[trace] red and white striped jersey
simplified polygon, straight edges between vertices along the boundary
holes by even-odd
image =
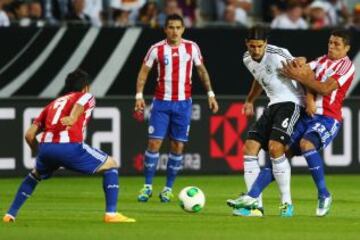
[[[89,93],[73,92],[56,99],[46,106],[40,114],[34,121],[33,123],[39,126],[43,131],[41,142],[50,143],[66,143],[73,142],[80,143],[84,141],[84,134],[85,130],[93,109],[95,108],[95,99],[93,95]],[[84,112],[78,119],[73,126],[66,130],[67,127],[61,124],[60,119],[70,115],[72,109],[75,104],[81,104],[84,108]]]
[[[173,47],[168,44],[166,40],[161,41],[155,44],[150,48],[145,57],[144,62],[145,65],[151,68],[156,61],[157,65],[158,73],[157,84],[155,92],[155,98],[161,100],[174,101],[185,100],[191,98],[191,88],[192,84],[191,80],[193,64],[194,62],[197,67],[203,63],[202,56],[198,45],[194,42],[182,39],[180,45],[176,47]]]
[[[342,121],[342,104],[345,96],[350,86],[355,74],[355,68],[351,60],[347,56],[341,59],[335,60],[330,60],[326,54],[313,61],[309,63],[311,69],[315,72],[316,80],[322,82],[326,81],[330,77],[336,80],[338,84],[338,88],[330,93],[329,95],[323,96],[317,93],[316,100],[316,114],[319,114],[331,117],[337,119],[338,121]]]

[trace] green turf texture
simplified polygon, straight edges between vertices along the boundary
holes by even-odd
[[[315,217],[316,193],[311,177],[307,175],[298,175],[292,177],[292,192],[295,209],[295,217],[286,219],[278,217],[279,195],[275,182],[264,193],[264,200],[266,217],[260,218],[249,218],[235,217],[231,215],[231,210],[225,203],[227,198],[232,198],[245,189],[242,176],[238,176],[218,176],[196,177],[182,176],[178,177],[174,191],[176,196],[182,187],[193,185],[197,186],[205,192],[207,202],[204,209],[199,213],[193,214],[184,212],[179,206],[177,199],[170,203],[160,203],[158,195],[164,183],[164,177],[157,177],[154,184],[154,194],[148,203],[137,203],[136,198],[139,190],[142,186],[143,179],[139,177],[120,177],[121,191],[119,199],[119,210],[126,215],[136,218],[137,223],[107,224],[102,223],[104,204],[101,177],[67,178],[56,177],[41,183],[37,188],[34,195],[29,199],[21,210],[14,224],[0,223],[0,239],[45,239],[49,240],[62,239],[138,239],[142,240],[153,239],[161,240],[176,239],[188,240],[193,239],[237,239],[246,240],[259,239],[263,240],[300,239],[324,240],[337,239],[360,239],[360,176],[332,175],[327,177],[327,183],[334,197],[333,205],[330,214],[323,218]],[[0,179],[0,206],[1,214],[5,213],[22,179]]]

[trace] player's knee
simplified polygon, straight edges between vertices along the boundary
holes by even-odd
[[[315,149],[315,148],[314,144],[310,141],[306,139],[301,139],[300,142],[300,148],[302,152],[303,152]]]
[[[112,168],[119,168],[119,165],[117,161],[112,157],[108,157],[107,161],[108,165],[107,163],[109,169]]]
[[[275,141],[270,141],[268,146],[270,157],[275,158],[277,158],[281,156],[285,153],[285,147],[282,143]]]
[[[148,142],[148,150],[150,150],[152,152],[158,152],[160,149],[162,142],[162,140],[156,139],[150,139]]]
[[[37,169],[34,168],[30,173],[31,176],[37,180],[40,181],[42,180],[42,176],[40,174],[37,170]]]
[[[257,156],[260,150],[261,146],[257,141],[251,140],[246,140],[245,144],[243,148],[243,152],[245,156],[246,155]]]
[[[171,152],[177,154],[182,154],[184,148],[184,144],[183,142],[175,141],[171,141]]]
[[[119,168],[119,166],[117,162],[116,160],[115,162],[115,159],[109,156],[106,161],[97,171],[98,172],[102,172],[110,169]]]

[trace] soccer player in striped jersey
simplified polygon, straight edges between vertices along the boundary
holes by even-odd
[[[147,149],[145,153],[144,167],[145,183],[138,197],[138,201],[143,202],[147,202],[152,195],[152,185],[159,158],[159,150],[165,137],[170,137],[170,151],[167,166],[167,178],[165,186],[159,195],[161,202],[169,202],[173,196],[172,189],[177,173],[182,167],[184,143],[188,141],[192,108],[191,91],[192,82],[191,80],[193,64],[194,63],[200,78],[207,92],[209,108],[215,113],[218,111],[218,106],[208,73],[203,63],[203,59],[199,47],[195,42],[183,39],[182,36],[185,30],[183,18],[176,14],[167,16],[164,29],[166,39],[155,44],[151,47],[146,55],[143,63],[137,78],[135,111],[143,113],[145,106],[145,102],[143,98],[143,90],[150,70],[155,62],[157,63],[158,76],[154,99],[151,108],[151,115],[149,120],[148,135],[149,139]]]
[[[350,34],[345,30],[337,30],[331,33],[328,44],[328,53],[320,57],[306,65],[301,65],[297,63],[289,63],[285,65],[282,71],[283,75],[296,80],[307,88],[307,104],[306,108],[307,116],[303,117],[296,126],[290,147],[292,153],[298,155],[304,155],[318,191],[318,204],[316,210],[316,215],[321,217],[327,215],[330,210],[332,201],[332,197],[327,188],[325,180],[324,169],[324,162],[319,152],[327,146],[336,136],[340,128],[342,121],[342,110],[343,101],[354,77],[355,73],[355,67],[347,55],[350,48]]]
[[[113,158],[102,151],[91,147],[84,143],[84,132],[86,128],[92,112],[95,107],[95,99],[93,95],[89,93],[88,73],[78,69],[68,75],[65,82],[65,88],[66,94],[54,100],[46,106],[27,131],[25,137],[27,143],[34,153],[38,153],[35,167],[24,180],[20,186],[16,195],[9,209],[3,218],[3,222],[14,222],[20,208],[31,195],[40,181],[50,178],[55,170],[62,167],[81,173],[88,174],[103,173],[103,189],[105,193],[106,209],[104,220],[107,223],[134,222],[136,221],[117,212],[117,201],[119,188],[118,179],[118,164]],[[36,136],[41,133],[43,133],[39,144]]]
[[[282,62],[294,59],[287,49],[281,48],[273,45],[267,44],[267,36],[266,29],[257,26],[249,30],[246,40],[246,45],[248,50],[244,55],[243,61],[245,65],[254,77],[251,89],[247,97],[244,107],[244,113],[248,116],[254,115],[254,102],[264,89],[270,101],[260,118],[256,122],[249,130],[244,149],[244,179],[249,192],[253,184],[257,178],[260,172],[258,157],[259,151],[262,149],[269,152],[271,162],[270,166],[266,166],[262,177],[266,177],[271,180],[275,178],[281,194],[281,207],[280,216],[289,217],[293,215],[293,207],[290,189],[290,183],[291,171],[289,162],[285,154],[286,147],[289,142],[294,127],[300,116],[300,113],[303,105],[304,95],[302,86],[295,81],[286,80],[277,72],[282,66]],[[235,199],[229,199],[227,202],[229,206],[234,208],[233,214],[243,216],[263,216],[262,199],[260,195],[255,198],[245,195]]]

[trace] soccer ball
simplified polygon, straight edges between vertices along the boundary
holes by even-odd
[[[180,205],[183,210],[194,213],[198,212],[202,210],[205,204],[205,196],[203,192],[197,187],[193,186],[189,186],[182,189],[179,194],[178,197],[180,201]]]

